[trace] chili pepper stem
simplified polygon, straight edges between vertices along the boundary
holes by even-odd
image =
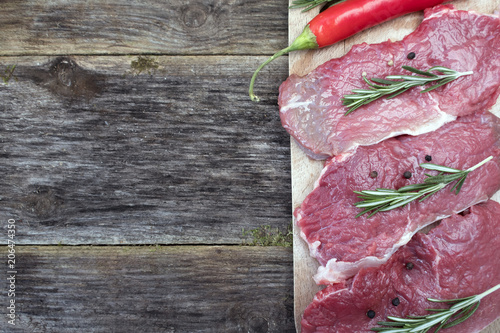
[[[269,63],[279,57],[290,52],[298,50],[312,49],[316,49],[319,47],[316,41],[316,37],[311,31],[308,24],[304,29],[302,33],[293,41],[291,45],[277,52],[269,58],[256,69],[251,79],[250,84],[249,91],[249,95],[252,101],[259,101],[259,99],[253,92],[253,87],[257,76],[261,69]]]

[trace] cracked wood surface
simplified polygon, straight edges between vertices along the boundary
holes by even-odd
[[[263,72],[256,88],[263,101],[257,105],[249,100],[247,89],[252,71],[270,54],[286,45],[287,27],[287,1],[77,1],[32,1],[0,1],[0,170],[0,208],[5,237],[0,238],[2,258],[7,256],[7,219],[16,219],[16,326],[9,325],[6,307],[11,298],[1,295],[0,332],[293,332],[292,256],[289,248],[233,246],[247,241],[242,231],[267,225],[285,231],[291,223],[291,198],[289,137],[281,127],[276,102],[278,85],[287,77],[287,58],[280,59]],[[2,266],[0,288],[7,291],[7,265]],[[54,246],[60,244],[93,246]]]
[[[16,66],[11,80],[0,88],[2,136],[2,157],[0,161],[4,179],[1,192],[3,209],[9,217],[19,219],[19,244],[237,244],[242,242],[242,229],[252,229],[264,225],[286,229],[291,220],[289,137],[281,127],[275,102],[277,95],[275,87],[286,77],[286,58],[273,64],[258,88],[266,92],[263,103],[252,103],[247,96],[248,76],[264,57],[238,56],[162,56],[151,58],[157,68],[139,73],[131,65],[138,57],[107,56],[31,57],[0,57],[0,63],[7,67]]]
[[[291,249],[279,247],[195,246],[23,246],[17,252],[16,308],[18,317],[16,327],[7,327],[4,312],[0,319],[0,332],[20,333],[31,332],[170,332],[294,332],[293,315],[293,274]],[[2,277],[0,285],[3,291],[8,290],[7,280]],[[7,255],[6,247],[1,247],[0,254],[3,258]]]
[[[211,55],[251,55],[270,54],[286,46],[287,31],[287,2],[283,0],[276,1],[270,0],[257,1],[239,0],[203,0],[191,1],[171,0],[167,1],[157,0],[91,0],[18,1],[0,1],[0,55],[5,55],[126,54]]]

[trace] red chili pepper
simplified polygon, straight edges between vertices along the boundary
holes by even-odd
[[[308,49],[316,49],[331,45],[347,38],[359,32],[384,22],[406,14],[418,11],[437,5],[447,0],[347,0],[332,6],[319,14],[308,23],[301,34],[297,37],[291,45],[284,49],[277,52],[257,68],[253,75],[250,83],[249,94],[253,101],[259,101],[258,97],[253,94],[253,88],[256,77],[259,71],[267,64],[280,56],[292,51]]]

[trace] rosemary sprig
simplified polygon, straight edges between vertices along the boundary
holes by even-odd
[[[500,284],[495,286],[480,294],[458,299],[446,300],[439,300],[428,297],[428,301],[452,304],[449,309],[426,309],[435,313],[423,316],[409,316],[403,318],[388,316],[388,321],[376,323],[386,327],[374,327],[370,329],[373,331],[391,333],[407,332],[420,333],[425,333],[435,326],[437,326],[433,333],[459,324],[471,317],[478,308],[480,304],[480,300],[486,296],[500,289]]]
[[[418,75],[392,75],[388,76],[384,79],[377,78],[367,79],[366,75],[362,75],[364,81],[369,85],[369,89],[353,89],[351,94],[345,95],[342,99],[342,104],[350,109],[343,115],[347,115],[362,106],[378,99],[384,96],[388,99],[393,98],[414,87],[421,86],[431,83],[435,83],[420,92],[422,93],[428,92],[448,83],[462,76],[474,74],[472,71],[460,72],[440,66],[435,66],[426,71],[424,71],[408,66],[402,66],[402,68]],[[431,73],[433,71],[443,73],[440,75]]]
[[[347,0],[294,0],[289,8],[291,9],[304,8],[302,11],[303,13],[323,4],[327,4],[330,3],[328,7],[329,7],[335,4],[346,1]]]
[[[439,165],[428,163],[420,164],[420,167],[430,170],[439,171],[439,174],[433,176],[425,174],[427,177],[423,183],[405,186],[397,190],[380,188],[373,190],[354,191],[362,201],[354,203],[356,207],[365,209],[355,216],[356,218],[370,212],[369,217],[380,211],[387,211],[404,206],[409,203],[420,198],[420,202],[442,189],[452,182],[457,181],[451,189],[452,192],[459,193],[466,178],[469,173],[491,160],[494,157],[490,156],[479,163],[466,170],[460,170]]]

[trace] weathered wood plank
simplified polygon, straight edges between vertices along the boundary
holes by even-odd
[[[82,0],[70,1],[63,0],[45,1],[2,1],[0,7],[0,55],[128,54],[142,54],[147,53],[177,55],[214,54],[269,54],[286,46],[287,32],[287,0],[264,0],[260,1],[240,0],[199,0],[181,1],[141,0],[125,1],[121,0],[93,1]]]
[[[248,83],[252,70],[265,58],[248,56],[167,57],[149,58],[149,66],[139,66],[137,57],[82,57],[73,58],[23,57],[0,57],[0,73],[17,64],[8,83],[0,85],[0,165],[3,180],[0,184],[0,205],[4,218],[18,219],[18,242],[25,244],[215,244],[241,243],[243,230],[265,225],[286,228],[291,220],[289,137],[281,127],[276,102],[278,85],[287,75],[286,57],[277,61],[264,72],[257,88],[262,98],[260,103],[252,103],[247,96]]]
[[[127,247],[117,247],[17,246],[16,251],[15,312],[16,316],[15,329],[7,323],[6,315],[0,316],[0,332],[225,332],[293,332],[292,260],[291,249],[276,247],[213,247],[209,246]],[[3,291],[8,290],[6,271],[2,271],[0,286]],[[8,297],[2,297],[2,308],[7,307]],[[6,257],[6,247],[0,247],[0,255]]]

